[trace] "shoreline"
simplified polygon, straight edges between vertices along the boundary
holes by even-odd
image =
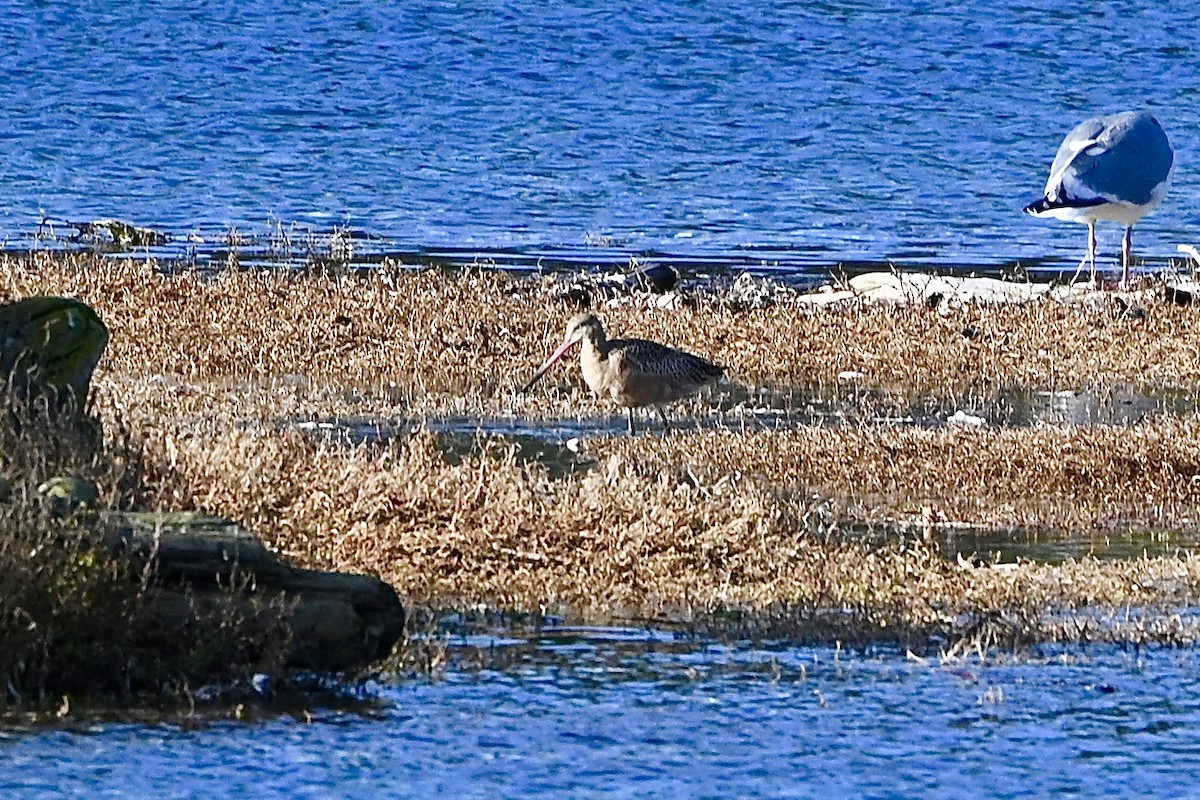
[[[730,428],[584,440],[595,466],[561,477],[535,461],[520,460],[501,437],[449,459],[427,431],[393,441],[334,444],[306,435],[296,422],[351,417],[392,422],[442,414],[613,414],[584,393],[575,365],[558,369],[537,396],[517,399],[515,391],[558,338],[571,309],[536,280],[479,272],[430,271],[331,276],[240,271],[164,274],[143,263],[69,256],[4,262],[0,297],[69,293],[92,305],[112,330],[112,343],[96,372],[96,410],[106,422],[119,419],[144,442],[151,470],[151,504],[224,516],[246,526],[299,566],[378,574],[410,603],[434,609],[484,605],[519,612],[564,609],[585,623],[627,616],[703,621],[742,615],[753,624],[794,623],[793,635],[828,629],[837,638],[891,636],[907,641],[1009,644],[1101,637],[1194,642],[1195,621],[1174,616],[1200,593],[1200,561],[1189,555],[1104,562],[961,564],[934,550],[919,531],[968,523],[1053,528],[1067,531],[1200,530],[1200,421],[1164,414],[1130,425],[1033,425],[1028,428],[910,427],[856,424],[748,432]],[[1012,391],[1062,391],[1066,386],[1200,394],[1200,314],[1152,295],[1141,301],[1146,313],[1130,318],[1113,302],[1085,305],[966,306],[953,310],[867,306],[817,310],[785,302],[742,312],[703,302],[675,310],[626,304],[600,310],[615,331],[668,342],[714,358],[749,387],[803,385],[811,397],[873,412],[889,394],[948,409]],[[898,525],[915,533],[880,543],[856,543],[835,534],[854,525]],[[1101,623],[1127,607],[1157,611],[1153,626],[1104,632]],[[849,623],[829,626],[821,614],[848,612]],[[718,413],[707,399],[691,407],[704,416]],[[862,374],[849,389],[842,374]]]

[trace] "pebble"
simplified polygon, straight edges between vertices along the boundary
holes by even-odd
[[[951,416],[947,420],[947,424],[960,427],[969,428],[979,428],[987,425],[987,420],[982,417],[970,414],[962,410],[958,410]]]

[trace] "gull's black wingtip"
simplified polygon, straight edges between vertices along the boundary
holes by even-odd
[[[1028,204],[1022,209],[1024,213],[1035,216],[1044,213],[1054,207],[1046,197],[1042,197],[1037,200]]]
[[[1101,198],[1085,199],[1077,199],[1061,196],[1057,199],[1046,196],[1043,197],[1029,204],[1023,208],[1024,213],[1036,216],[1058,209],[1083,209],[1104,205],[1110,201]]]

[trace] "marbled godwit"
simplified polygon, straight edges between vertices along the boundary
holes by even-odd
[[[1132,256],[1131,234],[1134,223],[1151,211],[1161,202],[1167,190],[1173,165],[1173,151],[1158,121],[1146,112],[1125,112],[1086,120],[1071,131],[1062,143],[1053,162],[1043,197],[1023,208],[1026,213],[1087,223],[1088,227],[1088,252],[1080,267],[1090,262],[1091,276],[1095,280],[1096,222],[1102,220],[1118,221],[1126,225],[1122,248],[1123,286],[1127,286]]]
[[[669,428],[662,406],[695,393],[708,384],[717,382],[724,374],[724,368],[698,356],[654,342],[640,339],[608,339],[599,318],[591,314],[578,314],[569,321],[563,342],[521,391],[526,392],[575,344],[582,343],[580,361],[584,380],[593,393],[600,397],[608,396],[627,410],[629,433],[634,431],[633,408],[653,406],[663,420],[664,426]]]

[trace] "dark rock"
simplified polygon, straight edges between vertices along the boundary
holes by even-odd
[[[1198,285],[1190,283],[1183,283],[1164,285],[1164,299],[1168,302],[1183,306],[1191,305],[1194,301]]]
[[[1116,303],[1120,316],[1129,319],[1145,319],[1147,315],[1145,308],[1141,307],[1130,300],[1117,295]]]
[[[629,271],[598,274],[585,272],[569,274],[554,273],[549,279],[548,291],[554,297],[580,309],[590,308],[598,303],[624,296],[643,294],[664,294],[675,288],[679,279],[678,271],[668,265],[642,264],[634,263]]]
[[[631,288],[635,288],[654,293],[664,293],[674,289],[678,282],[679,278],[678,272],[672,267],[668,265],[648,264],[639,267],[628,275],[627,284],[632,284]]]

